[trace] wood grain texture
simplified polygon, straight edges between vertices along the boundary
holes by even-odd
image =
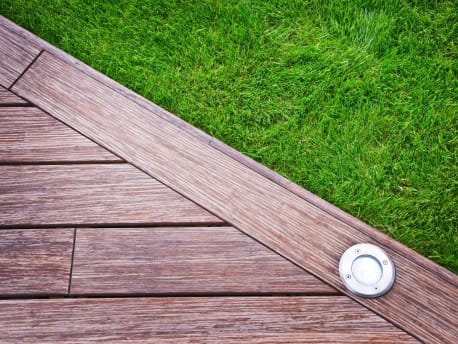
[[[0,230],[0,297],[16,295],[46,295],[67,294],[68,290],[74,233],[74,229],[16,229],[14,230]]]
[[[281,297],[145,298],[33,300],[0,301],[0,342],[34,343],[38,342],[81,343],[93,342],[118,343],[256,343],[418,343],[415,339],[348,298],[336,296],[337,297]]]
[[[209,145],[248,167],[259,174],[293,193],[332,216],[367,235],[382,245],[391,247],[395,251],[416,263],[419,267],[429,270],[450,283],[456,284],[456,275],[440,266],[374,228],[347,213],[305,189],[297,185],[252,159],[188,123],[129,89],[97,71],[35,35],[12,22],[6,18],[0,16],[0,24],[15,34],[58,57],[76,69],[96,80],[120,94],[193,136],[204,144]]]
[[[0,162],[5,163],[32,162],[67,162],[71,161],[92,162],[120,162],[122,160],[108,151],[45,113],[38,108],[30,107],[0,107]]]
[[[202,227],[200,228],[128,228],[106,229],[102,228],[90,229],[78,228],[76,238],[71,288],[71,294],[203,294],[245,294],[268,293],[338,294],[336,290],[330,287],[234,228],[228,227]]]
[[[128,164],[91,164],[87,165],[34,165],[0,166],[0,226],[24,227],[34,225],[114,224],[222,223],[221,220],[152,178]]]
[[[40,50],[36,45],[0,25],[0,85],[9,88],[14,82],[24,71],[38,54],[39,54]]]
[[[5,106],[11,106],[24,105],[28,104],[25,100],[17,96],[13,93],[4,88],[4,87],[0,86],[0,107]]]
[[[414,262],[392,250],[390,246],[382,246],[392,258],[398,269],[397,281],[391,293],[376,299],[364,299],[353,295],[345,289],[337,273],[338,261],[345,249],[356,243],[363,242],[376,243],[373,239],[269,180],[217,150],[212,148],[159,117],[48,53],[43,53],[12,89],[20,95],[38,104],[51,114],[117,154],[212,212],[241,230],[376,312],[380,313],[395,324],[425,341],[443,343],[455,341],[456,310],[458,297],[457,283],[449,283],[433,272],[423,269]]]

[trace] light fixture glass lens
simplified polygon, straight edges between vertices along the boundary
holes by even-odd
[[[382,267],[376,258],[368,255],[364,255],[355,259],[352,265],[352,274],[357,281],[363,284],[370,285],[377,283],[381,279],[383,272]]]

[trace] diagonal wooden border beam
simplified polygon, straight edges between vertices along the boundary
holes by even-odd
[[[154,111],[125,96],[114,87],[108,85],[61,58],[49,52],[43,52],[15,83],[11,90],[39,106],[50,114],[215,214],[249,235],[346,294],[360,303],[421,340],[439,343],[452,343],[456,341],[457,277],[429,261],[409,252],[393,240],[380,237],[375,230],[360,230],[323,210],[280,185],[191,134],[185,125],[185,131],[163,117],[163,113]],[[392,258],[397,268],[397,280],[391,292],[377,299],[362,299],[348,292],[339,279],[337,270],[339,257],[349,246],[361,242],[380,244]],[[0,24],[13,25],[3,19]],[[372,232],[377,239],[372,238]]]

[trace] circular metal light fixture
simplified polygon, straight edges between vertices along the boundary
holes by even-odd
[[[387,254],[380,248],[372,244],[365,243],[361,243],[348,248],[341,257],[339,264],[339,271],[340,277],[347,288],[357,295],[369,298],[374,298],[385,294],[390,290],[395,280],[395,266]]]

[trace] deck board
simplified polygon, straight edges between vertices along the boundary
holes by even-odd
[[[46,295],[67,294],[68,290],[74,233],[74,229],[55,229],[28,229],[0,230],[0,297],[19,295]]]
[[[123,160],[88,139],[35,107],[0,107],[0,163],[41,162],[49,162],[53,163],[58,162],[74,162],[78,161],[87,162],[119,162]]]
[[[28,104],[28,102],[21,98],[17,96],[13,93],[4,88],[4,87],[0,86],[0,107],[7,106],[12,106],[23,105],[21,106]],[[1,124],[0,127],[1,129]]]
[[[394,261],[398,269],[398,279],[392,292],[381,298],[368,300],[356,297],[346,290],[336,273],[339,258],[346,248],[357,242],[371,242],[377,244],[371,237],[342,222],[250,169],[217,150],[210,147],[126,98],[48,53],[44,53],[13,88],[15,92],[38,104],[56,117],[160,180],[279,253],[283,255],[376,312],[382,313],[392,322],[425,340],[436,342],[451,342],[455,339],[450,331],[454,326],[454,315],[458,298],[456,284],[442,279],[433,271],[423,270],[420,278],[417,271],[422,268],[407,257],[397,253],[388,245],[382,245]],[[89,89],[94,91],[89,95],[84,92]]]
[[[0,166],[0,226],[13,226],[18,227],[58,225],[129,224],[155,224],[222,223],[221,220],[169,188],[128,164],[70,164],[68,165],[8,165]]]
[[[98,228],[92,229],[78,228],[76,238],[71,288],[71,294],[97,295],[134,294],[259,294],[287,293],[318,294],[337,294],[335,290],[232,227],[203,227],[175,228]]]
[[[218,297],[212,298],[201,297],[197,298],[151,298],[77,299],[0,301],[0,341],[5,342],[33,343],[40,342],[79,343],[95,342],[124,343],[149,343],[153,342],[170,343],[349,343],[418,343],[415,339],[401,331],[383,319],[346,297]]]
[[[40,49],[36,45],[25,39],[15,33],[0,25],[0,85],[9,88],[14,82],[26,69],[36,56],[40,53]]]

